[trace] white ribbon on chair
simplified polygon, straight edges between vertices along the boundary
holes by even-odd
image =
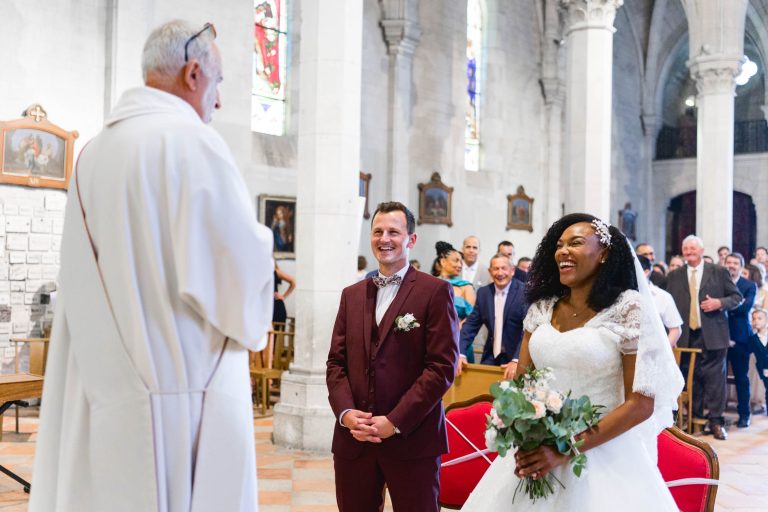
[[[472,443],[463,432],[459,429],[446,417],[447,424],[455,430],[475,451],[475,452],[456,458],[441,464],[441,467],[446,467],[458,464],[466,461],[475,459],[482,456],[488,463],[489,465],[493,463],[486,455],[492,452],[491,450],[487,449],[482,450]]]
[[[686,478],[682,479],[674,480],[665,482],[668,488],[690,485],[719,485],[719,480],[714,479],[700,478]]]

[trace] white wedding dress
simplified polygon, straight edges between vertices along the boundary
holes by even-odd
[[[575,477],[568,463],[556,468],[552,473],[564,484],[565,490],[555,482],[555,493],[534,503],[521,491],[513,498],[519,479],[514,475],[515,461],[513,453],[496,458],[461,510],[470,512],[543,511],[596,512],[614,510],[652,512],[679,511],[656,466],[655,431],[652,419],[585,453],[588,459],[586,469],[580,478]],[[604,415],[617,407],[625,400],[621,360],[622,354],[636,354],[640,337],[641,304],[638,292],[630,290],[624,292],[612,306],[601,311],[582,327],[561,333],[551,325],[551,316],[556,299],[545,299],[532,305],[524,322],[525,330],[532,333],[529,343],[530,354],[536,368],[552,367],[555,379],[550,386],[564,393],[571,389],[573,397],[588,395],[593,403],[605,406]]]

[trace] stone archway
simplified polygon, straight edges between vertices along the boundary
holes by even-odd
[[[691,191],[672,198],[667,211],[667,235],[665,255],[668,262],[672,255],[679,254],[683,239],[688,235],[696,232],[696,191]],[[734,191],[733,196],[733,227],[732,250],[741,253],[748,262],[756,247],[757,243],[757,226],[755,205],[750,195]],[[716,257],[713,253],[709,255]]]

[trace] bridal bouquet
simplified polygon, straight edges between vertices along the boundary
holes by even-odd
[[[489,388],[495,400],[488,416],[485,436],[488,449],[498,452],[503,458],[512,447],[528,451],[543,445],[550,445],[560,453],[571,456],[570,461],[574,475],[580,476],[586,464],[586,456],[577,449],[584,443],[575,439],[575,435],[597,424],[602,406],[593,406],[588,396],[570,398],[570,391],[565,395],[549,387],[554,376],[551,368],[534,369],[514,380],[495,383]],[[530,477],[521,479],[515,492],[515,497],[520,489],[534,502],[540,498],[545,498],[554,492],[554,483],[565,486],[551,473],[537,480]]]

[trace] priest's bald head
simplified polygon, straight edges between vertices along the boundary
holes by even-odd
[[[189,103],[205,123],[210,123],[213,110],[221,107],[218,85],[222,80],[222,69],[220,52],[214,41],[217,34],[213,24],[207,23],[202,26],[195,26],[185,21],[175,20],[162,25],[152,32],[145,43],[142,58],[142,70],[145,84],[177,96]]]

